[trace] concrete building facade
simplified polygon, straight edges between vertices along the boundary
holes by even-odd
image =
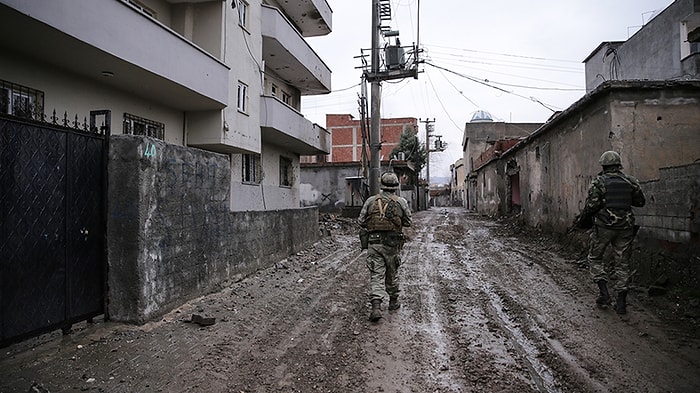
[[[476,189],[477,183],[474,172],[486,161],[490,160],[494,154],[499,155],[504,152],[503,141],[515,141],[530,134],[540,127],[543,123],[517,123],[495,122],[488,116],[483,115],[476,117],[470,122],[465,124],[464,135],[462,144],[463,152],[463,160],[466,174],[464,204],[466,208],[473,210],[477,209],[480,198]]]
[[[586,91],[590,92],[603,82],[613,80],[687,80],[697,79],[700,74],[700,0],[676,0],[664,10],[650,18],[646,25],[625,41],[609,41],[601,43],[584,61],[585,71]]]
[[[299,156],[330,153],[329,132],[305,118],[300,111],[301,96],[330,93],[332,72],[305,39],[332,32],[332,12],[326,0],[279,1],[275,0],[96,0],[78,3],[68,0],[0,0],[0,83],[2,91],[0,113],[33,121],[50,120],[55,114],[87,125],[87,115],[99,111],[101,124],[115,138],[127,136],[139,139],[126,144],[142,154],[127,164],[115,164],[131,155],[110,149],[108,210],[112,213],[107,222],[110,285],[107,303],[118,319],[142,322],[166,311],[175,304],[213,288],[236,275],[249,273],[274,257],[281,257],[318,236],[317,209],[301,209]],[[121,236],[119,219],[126,211],[138,214],[128,228],[135,240],[172,236],[168,250],[159,249],[166,243],[150,241],[147,253],[124,250],[139,244]],[[234,222],[256,219],[255,230],[270,244],[239,248],[251,226]],[[206,232],[221,250],[205,250],[210,241],[178,243],[180,239],[198,239]],[[280,224],[280,216],[302,221],[311,231]],[[230,219],[218,234],[212,234],[211,227],[223,215]],[[172,225],[173,216],[184,214],[194,225]],[[126,189],[134,198],[125,209],[120,194]],[[172,275],[174,268],[193,263],[182,276]],[[245,259],[230,258],[246,248]],[[197,256],[198,261],[184,261],[187,255]],[[19,112],[18,107],[31,108],[29,113]],[[254,218],[233,217],[234,212]],[[160,227],[151,226],[159,216]],[[123,145],[115,139],[114,148]],[[174,197],[163,199],[165,192]],[[142,161],[144,157],[158,162]]]
[[[267,0],[200,1],[138,0],[98,0],[75,7],[71,1],[1,0],[0,4],[3,20],[0,44],[7,55],[0,58],[3,81],[45,93],[43,108],[81,117],[92,109],[111,110],[113,133],[139,134],[142,128],[158,128],[157,137],[169,143],[194,147],[230,155],[232,168],[231,189],[233,196],[230,208],[237,211],[299,207],[299,156],[306,154],[326,154],[330,148],[327,130],[308,120],[300,113],[301,96],[328,93],[331,89],[330,69],[306,42],[305,37],[329,34],[331,30],[332,11],[325,0],[302,0],[291,2]],[[15,34],[19,30],[33,34]]]
[[[467,197],[466,188],[467,174],[466,169],[463,163],[463,158],[459,158],[455,163],[450,166],[451,180],[450,179],[451,201],[451,206],[465,206]]]

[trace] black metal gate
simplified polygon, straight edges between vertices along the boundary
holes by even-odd
[[[74,323],[104,313],[105,221],[106,147],[109,133],[84,124],[82,129],[64,119],[64,126],[0,116],[0,346],[35,335],[59,328],[67,329]],[[94,114],[90,116],[94,125]]]

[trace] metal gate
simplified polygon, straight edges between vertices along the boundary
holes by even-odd
[[[104,308],[105,238],[106,147],[108,136],[107,127],[98,128],[84,124],[81,130],[77,121],[72,123],[64,119],[64,126],[0,116],[0,346],[59,328],[68,329],[73,323],[91,318],[102,313]],[[90,115],[93,123],[96,112]]]

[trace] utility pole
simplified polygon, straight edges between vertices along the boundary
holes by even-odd
[[[370,136],[370,164],[369,175],[370,195],[379,194],[380,158],[381,145],[380,138],[380,130],[381,108],[380,104],[381,94],[381,81],[378,77],[371,81],[371,115]],[[379,43],[380,33],[379,0],[372,0],[372,20],[371,65],[371,74],[376,76],[379,72]]]
[[[419,118],[419,121],[425,124],[425,141],[426,147],[425,145],[426,155],[426,180],[429,191],[430,188],[430,173],[429,169],[430,163],[430,154],[431,150],[430,141],[430,136],[434,129],[434,125],[435,119],[431,120],[429,119],[421,120]]]
[[[418,78],[418,49],[416,45],[405,47],[400,46],[398,30],[390,30],[388,25],[382,25],[383,22],[391,21],[391,0],[372,0],[372,12],[371,33],[372,41],[370,58],[371,64],[366,68],[365,55],[361,56],[364,64],[363,68],[365,80],[371,82],[370,135],[369,145],[370,149],[369,177],[370,195],[378,194],[380,189],[381,141],[380,123],[381,119],[381,82],[385,80],[402,79],[409,77]],[[393,44],[380,47],[380,41],[381,37],[394,40]],[[410,50],[408,55],[406,49]],[[383,60],[385,65],[381,66]]]

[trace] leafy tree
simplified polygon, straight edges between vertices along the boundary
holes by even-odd
[[[414,162],[416,173],[419,173],[425,164],[427,159],[427,155],[425,147],[419,140],[416,132],[412,126],[405,126],[403,131],[400,137],[399,144],[392,150],[391,155],[393,157],[398,157],[400,152],[404,153],[405,160]]]

